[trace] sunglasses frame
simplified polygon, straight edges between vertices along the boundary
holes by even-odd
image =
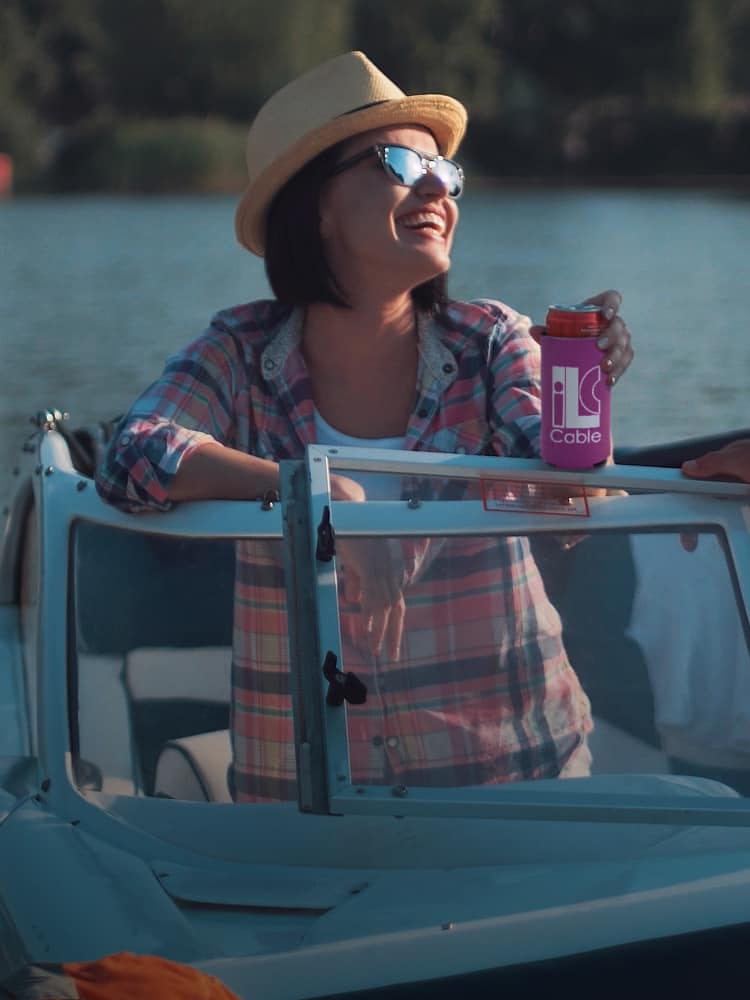
[[[463,195],[465,176],[462,168],[458,162],[438,154],[427,154],[411,147],[396,143],[377,143],[352,156],[340,162],[332,169],[330,176],[334,176],[355,166],[374,154],[378,157],[380,163],[386,174],[395,184],[409,188],[413,188],[416,183],[430,171],[446,188],[446,193],[454,200],[458,200]],[[392,166],[387,161],[387,151],[391,149],[401,149],[413,154],[419,158],[421,166],[421,174],[410,184],[402,180],[395,174]],[[458,194],[452,194],[443,180],[434,170],[434,166],[441,162],[447,163],[455,168],[459,186]]]

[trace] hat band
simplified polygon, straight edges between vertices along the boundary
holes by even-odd
[[[335,118],[344,117],[350,114],[356,113],[365,109],[389,102],[389,99],[382,99],[376,101],[370,102],[344,112],[337,116]]]

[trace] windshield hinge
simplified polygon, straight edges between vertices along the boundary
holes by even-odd
[[[317,529],[316,559],[321,562],[330,562],[335,555],[335,532],[330,520],[330,509],[327,504],[324,508],[322,517]]]
[[[330,649],[326,654],[322,669],[324,676],[329,683],[326,699],[328,705],[336,707],[340,706],[345,700],[351,704],[359,705],[366,703],[367,693],[367,687],[353,672],[344,673],[337,669],[337,657]]]

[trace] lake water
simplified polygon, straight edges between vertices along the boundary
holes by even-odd
[[[463,200],[450,286],[454,297],[497,297],[541,321],[549,303],[575,300],[613,286],[625,297],[622,312],[633,332],[636,359],[613,396],[614,434],[618,444],[650,443],[750,426],[750,338],[747,331],[748,261],[750,257],[750,198],[724,190],[627,190],[488,189],[470,192]],[[199,333],[216,309],[269,294],[261,262],[235,244],[233,230],[234,198],[17,198],[0,204],[0,495],[5,494],[6,470],[35,412],[52,406],[69,411],[73,425],[108,418],[122,411],[161,369],[165,357]]]

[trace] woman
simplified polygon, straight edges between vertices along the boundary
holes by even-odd
[[[499,302],[460,303],[448,299],[445,286],[464,175],[452,159],[465,130],[466,110],[451,97],[405,95],[361,53],[352,52],[329,61],[287,85],[263,106],[250,129],[247,150],[250,183],[235,215],[239,242],[264,258],[275,299],[219,312],[206,333],[169,362],[161,378],[137,401],[117,432],[97,481],[101,495],[127,510],[166,509],[175,501],[205,498],[256,498],[279,487],[278,460],[300,457],[309,442],[339,442],[399,448],[533,457],[539,452],[539,352],[527,319]],[[548,600],[525,539],[509,539],[502,543],[379,548],[377,573],[352,543],[336,556],[347,587],[341,602],[346,668],[362,673],[371,693],[366,705],[349,713],[354,779],[450,785],[587,773],[589,705],[562,648],[560,621]],[[237,800],[278,800],[294,796],[294,762],[283,591],[272,556],[260,545],[242,545],[238,560],[232,718],[234,795]],[[593,299],[611,319],[601,339],[603,369],[613,384],[632,359],[629,332],[616,314],[621,297],[610,291]],[[331,486],[338,499],[364,499],[363,484],[341,476]],[[463,608],[461,620],[453,620],[447,608]],[[425,623],[424,607],[437,609]]]

